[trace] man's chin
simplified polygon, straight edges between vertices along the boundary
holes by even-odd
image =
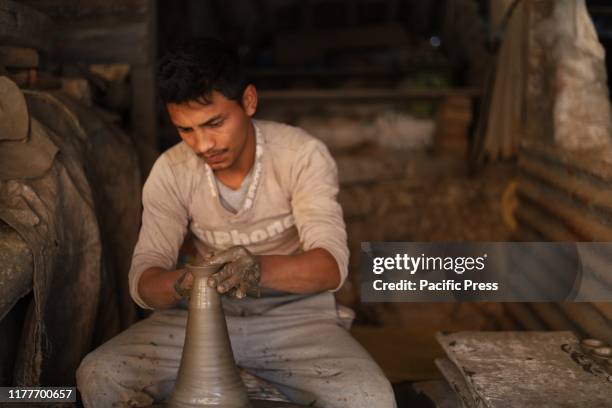
[[[207,163],[210,168],[214,171],[219,171],[224,170],[230,167],[230,166],[227,162],[223,161],[224,162],[211,163]]]

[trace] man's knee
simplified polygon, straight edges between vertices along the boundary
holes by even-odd
[[[361,389],[365,399],[372,401],[372,406],[393,408],[396,407],[395,395],[394,394],[393,389],[388,379],[381,373],[380,374],[371,378],[362,385]]]
[[[391,384],[378,367],[373,363],[371,367],[365,367],[345,377],[338,394],[343,398],[347,406],[359,408],[363,407],[392,408],[396,407],[395,396]]]
[[[102,399],[110,398],[112,395],[108,395],[112,389],[112,380],[109,374],[109,361],[102,356],[94,352],[92,352],[83,359],[76,372],[76,379],[77,387],[86,406],[96,406],[95,401]]]
[[[121,384],[118,377],[121,371],[116,362],[112,357],[107,354],[94,351],[87,355],[82,361],[76,372],[76,376],[77,388],[80,392],[83,404],[87,408],[107,407],[116,406],[146,406],[144,405],[131,405],[123,404],[120,402],[127,399],[126,390]],[[149,404],[153,401],[149,398],[146,402]]]
[[[83,404],[86,408],[109,407],[149,407],[154,401],[154,397],[148,390],[147,386],[154,381],[149,377],[143,380],[142,376],[128,364],[125,357],[121,358],[117,355],[97,350],[90,353],[83,359],[76,373],[77,387],[81,395]]]
[[[89,353],[81,362],[76,372],[76,380],[78,389],[85,388],[90,386],[100,378],[95,374],[101,372],[99,359],[96,359],[95,353]]]

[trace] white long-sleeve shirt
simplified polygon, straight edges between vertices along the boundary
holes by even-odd
[[[204,254],[242,244],[255,254],[291,255],[315,248],[323,248],[330,252],[337,262],[341,277],[340,288],[348,273],[348,252],[346,232],[341,208],[337,201],[338,181],[336,164],[324,144],[301,129],[274,122],[254,120],[257,142],[253,176],[242,207],[235,215],[221,205],[212,169],[182,141],[162,154],[155,163],[143,188],[143,208],[142,225],[135,249],[129,274],[130,293],[135,302],[143,308],[148,308],[138,293],[138,282],[143,271],[154,266],[170,270],[175,268],[179,249],[188,230],[194,234],[197,251]]]

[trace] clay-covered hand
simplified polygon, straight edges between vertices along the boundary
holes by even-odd
[[[261,265],[258,257],[254,255],[243,246],[234,246],[213,256],[208,262],[215,264],[224,264],[220,271],[210,276],[207,282],[210,287],[216,288],[219,293],[228,293],[228,296],[239,298],[243,298],[248,294],[259,298],[260,294]]]
[[[183,273],[181,273],[178,278],[174,281],[173,286],[174,291],[173,295],[176,300],[188,300],[193,284],[193,276],[187,269],[183,268],[178,270]],[[208,253],[201,257],[199,255],[193,256],[188,256],[186,263],[192,265],[200,265],[209,262],[213,255],[212,253]]]
[[[176,300],[188,299],[190,291],[193,284],[193,276],[184,268],[182,274],[176,279],[173,285],[174,291],[175,293],[173,294]]]

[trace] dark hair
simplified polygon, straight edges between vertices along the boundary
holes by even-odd
[[[244,70],[237,55],[229,48],[220,41],[212,38],[202,38],[184,44],[177,49],[166,53],[160,60],[157,67],[157,80],[159,96],[164,103],[181,103],[189,101],[197,101],[204,104],[210,103],[212,91],[217,91],[229,99],[234,100],[241,104],[244,91],[249,83]]]

